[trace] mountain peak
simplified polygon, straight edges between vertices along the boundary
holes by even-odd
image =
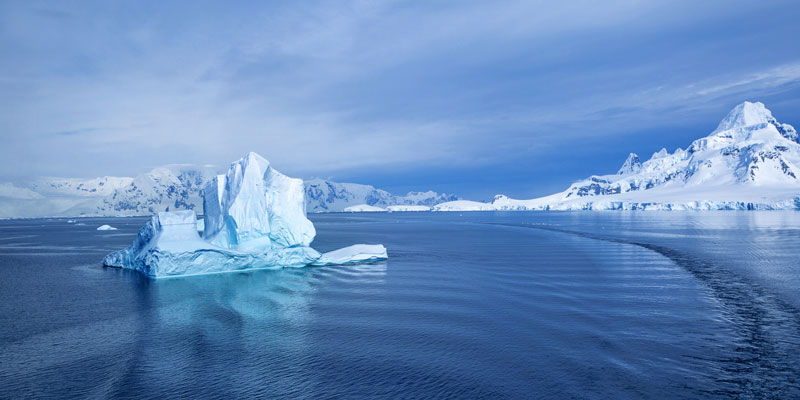
[[[770,110],[766,108],[764,104],[760,102],[754,102],[744,101],[732,109],[724,119],[719,124],[715,131],[716,132],[756,125],[766,124],[775,120]]]
[[[626,160],[618,172],[619,176],[620,175],[637,172],[641,170],[641,161],[639,157],[636,153],[630,153]]]

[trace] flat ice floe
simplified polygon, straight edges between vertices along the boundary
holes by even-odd
[[[199,224],[194,211],[161,212],[155,215],[140,231],[131,247],[107,255],[102,262],[106,266],[132,269],[154,278],[226,272],[241,270],[360,263],[388,259],[386,249],[381,245],[356,245],[323,254],[310,247],[316,233],[313,224],[306,217],[303,180],[288,177],[273,169],[267,160],[254,153],[249,154],[231,165],[226,175],[217,175],[205,188],[203,224]],[[198,231],[202,225],[203,231],[202,238]]]

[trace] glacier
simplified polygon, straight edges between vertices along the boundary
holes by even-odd
[[[282,174],[273,168],[267,160],[254,152],[231,164],[226,174],[217,175],[208,182],[204,190],[203,204],[205,212],[201,224],[192,210],[156,213],[141,229],[130,247],[107,255],[102,261],[105,266],[132,269],[154,278],[205,274],[256,269],[345,264],[387,260],[387,251],[383,245],[356,245],[322,254],[310,247],[316,233],[313,225],[306,215],[303,181]],[[202,237],[198,231],[202,224]]]
[[[359,204],[344,208],[342,212],[383,212],[387,211],[386,209],[379,207],[366,204]]]
[[[493,204],[467,200],[459,200],[457,201],[452,201],[438,204],[433,207],[432,210],[437,212],[446,211],[492,211],[497,209]]]

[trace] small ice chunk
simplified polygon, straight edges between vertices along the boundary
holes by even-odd
[[[106,224],[104,224],[97,228],[98,231],[116,230],[118,229],[116,228]]]
[[[386,248],[380,244],[375,245],[357,244],[329,252],[323,253],[321,257],[312,264],[322,266],[327,265],[339,265],[380,261],[388,259]]]

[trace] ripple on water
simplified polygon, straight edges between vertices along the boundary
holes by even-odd
[[[43,232],[39,223],[0,222],[3,234],[0,262],[4,279],[0,281],[0,354],[0,397],[138,397],[149,398],[298,397],[617,398],[798,397],[798,317],[793,304],[769,278],[797,279],[789,262],[800,254],[798,221],[776,222],[775,217],[684,214],[477,213],[458,217],[444,214],[336,215],[313,216],[319,233],[315,246],[325,251],[356,242],[383,242],[390,251],[390,261],[375,264],[247,272],[153,281],[127,271],[93,268],[105,251],[128,245],[137,228],[135,223],[120,224],[119,236],[100,237],[93,231],[53,222]],[[752,273],[754,260],[764,261],[763,269]]]

